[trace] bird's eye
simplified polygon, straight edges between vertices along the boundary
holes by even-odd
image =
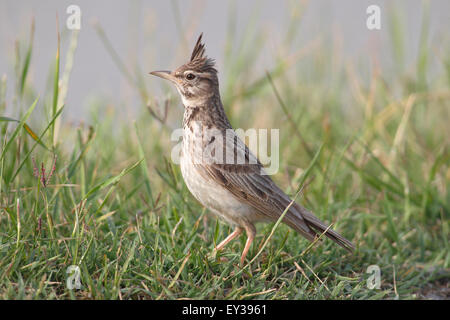
[[[195,77],[195,75],[191,73],[187,73],[189,74],[185,74],[187,75],[185,76],[187,80],[193,80]]]

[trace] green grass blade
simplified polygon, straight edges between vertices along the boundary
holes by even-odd
[[[30,127],[30,126],[25,123],[24,122],[23,127],[25,130],[30,136],[30,137],[43,147],[48,150],[49,150],[47,147],[37,135]],[[16,122],[20,123],[20,121],[12,118],[1,116],[0,117],[0,122]]]
[[[20,121],[18,125],[9,139],[5,147],[2,152],[0,158],[0,162],[4,157],[9,148],[21,130],[24,126],[25,122],[26,122],[33,111],[39,99],[39,97],[37,97],[33,103],[28,109],[24,116],[23,117]]]
[[[31,58],[32,54],[34,36],[35,26],[35,20],[33,16],[31,27],[30,38],[30,40],[25,58],[25,60],[21,74],[20,83],[20,87],[19,92],[21,97],[23,96],[25,85],[26,79],[28,72]]]
[[[138,148],[139,157],[144,160],[142,161],[141,168],[143,173],[145,177],[145,184],[147,192],[151,200],[152,206],[154,206],[154,201],[150,180],[150,175],[148,169],[148,165],[145,156],[141,141],[139,137],[139,135],[138,128],[136,123],[134,123],[135,130],[137,138]]]
[[[57,108],[59,91],[59,83],[60,61],[60,37],[58,19],[57,21],[57,49],[55,59],[55,67],[53,81],[53,90],[52,111],[52,117],[54,117],[57,112]],[[55,131],[56,127],[54,123],[52,125],[52,145],[55,146],[55,139],[56,139],[55,135]]]
[[[16,171],[12,177],[11,180],[12,182],[15,178],[20,172],[22,168],[26,162],[29,158],[31,154],[34,150],[37,145],[37,143],[35,143],[28,152],[22,160]],[[51,120],[40,136],[39,139],[41,142],[43,137],[50,128],[55,121],[59,116],[64,108],[64,104],[58,111],[57,113]],[[45,149],[49,150],[48,148]]]
[[[144,159],[142,159],[137,162],[131,166],[127,168],[122,170],[119,174],[113,177],[109,178],[102,182],[98,184],[88,191],[84,197],[83,200],[87,199],[92,195],[98,191],[108,186],[113,184],[117,184],[120,180],[120,179],[139,165]]]

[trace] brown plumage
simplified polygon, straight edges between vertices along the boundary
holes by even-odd
[[[262,221],[276,221],[292,201],[272,180],[265,172],[262,165],[232,129],[224,110],[220,97],[217,71],[213,60],[205,56],[205,46],[200,35],[194,48],[189,62],[172,72],[166,71],[156,71],[151,74],[164,78],[174,83],[180,94],[185,109],[183,121],[184,132],[182,154],[180,161],[183,177],[189,189],[196,199],[214,213],[236,227],[235,231],[215,248],[219,250],[245,230],[248,238],[240,260],[242,265],[256,232],[254,223]],[[349,251],[354,250],[354,245],[338,233],[330,228],[305,208],[294,202],[284,217],[283,222],[311,241],[326,230],[325,235]]]
[[[205,47],[203,43],[202,44],[202,39],[203,33],[201,33],[198,39],[191,55],[191,59],[190,60],[191,62],[198,59],[202,59],[205,51]]]

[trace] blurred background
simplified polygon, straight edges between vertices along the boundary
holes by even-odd
[[[67,17],[66,8],[73,3],[81,8],[81,28],[74,58],[74,66],[70,78],[64,116],[76,120],[85,119],[91,101],[102,97],[123,105],[126,115],[134,118],[137,101],[133,87],[114,62],[99,35],[98,28],[103,30],[111,45],[128,69],[142,74],[145,85],[158,88],[161,82],[147,75],[149,71],[157,69],[172,69],[185,62],[200,32],[204,32],[204,38],[207,44],[207,53],[217,60],[222,88],[226,84],[231,66],[226,64],[228,54],[238,55],[249,48],[254,47],[256,52],[248,51],[256,59],[253,66],[241,66],[244,80],[251,82],[264,75],[265,70],[272,70],[280,58],[293,58],[292,64],[301,63],[302,57],[322,48],[339,64],[354,63],[363,80],[369,81],[371,66],[378,63],[386,75],[397,74],[399,70],[414,70],[420,53],[420,44],[424,39],[431,50],[431,55],[442,55],[442,50],[448,43],[448,31],[450,27],[450,2],[445,0],[423,1],[418,0],[410,1],[334,1],[330,0],[308,1],[110,1],[103,0],[91,1],[40,1],[26,0],[18,1],[0,0],[0,74],[13,78],[17,39],[28,41],[33,16],[35,20],[34,45],[28,80],[39,94],[43,94],[47,85],[46,79],[51,78],[49,67],[52,63],[57,45],[56,28],[56,15],[59,19],[59,28],[62,34],[61,61],[64,67],[70,32],[65,26]],[[381,30],[368,30],[366,26],[366,9],[371,3],[381,7]],[[432,74],[443,68],[436,59],[429,58],[427,73]],[[13,85],[7,87],[7,100],[13,95]],[[427,20],[427,30],[423,30],[423,19]],[[314,76],[305,74],[303,79],[307,80]]]
[[[24,1],[0,0],[0,299],[47,298],[257,299],[449,299],[450,231],[450,1],[348,1]],[[230,245],[223,257],[231,263],[207,260],[215,244],[231,232],[229,227],[208,214],[190,194],[183,181],[179,168],[170,161],[173,129],[180,127],[183,110],[177,91],[170,84],[147,74],[153,70],[173,69],[186,62],[201,31],[207,46],[206,53],[217,61],[222,101],[233,128],[279,128],[279,172],[272,177],[292,197],[300,185],[303,191],[297,200],[357,245],[357,253],[347,256],[329,240],[312,247],[282,224],[266,243],[273,225],[261,225],[255,243],[268,245],[254,264],[251,277],[236,278],[232,264],[238,261],[244,237]],[[84,289],[76,292],[66,289],[66,267],[80,264]],[[73,3],[81,8],[81,30],[73,31],[66,28],[67,8]],[[380,6],[381,30],[368,30],[366,9],[373,4]],[[368,265],[380,266],[382,277],[379,291],[366,286]],[[253,246],[251,257],[261,247]]]

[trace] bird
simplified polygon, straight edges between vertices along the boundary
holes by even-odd
[[[184,107],[182,144],[179,161],[182,176],[191,194],[205,207],[220,218],[234,227],[234,231],[215,247],[214,252],[220,251],[231,241],[246,232],[247,238],[240,260],[240,266],[244,265],[245,260],[256,234],[255,224],[259,222],[276,222],[288,207],[282,221],[310,241],[316,240],[322,233],[342,247],[351,252],[355,249],[354,244],[332,229],[308,210],[294,201],[273,182],[258,159],[235,133],[225,112],[220,96],[218,76],[215,60],[206,56],[201,33],[194,47],[189,61],[173,71],[152,71],[150,74],[167,80],[174,84],[180,96]]]

